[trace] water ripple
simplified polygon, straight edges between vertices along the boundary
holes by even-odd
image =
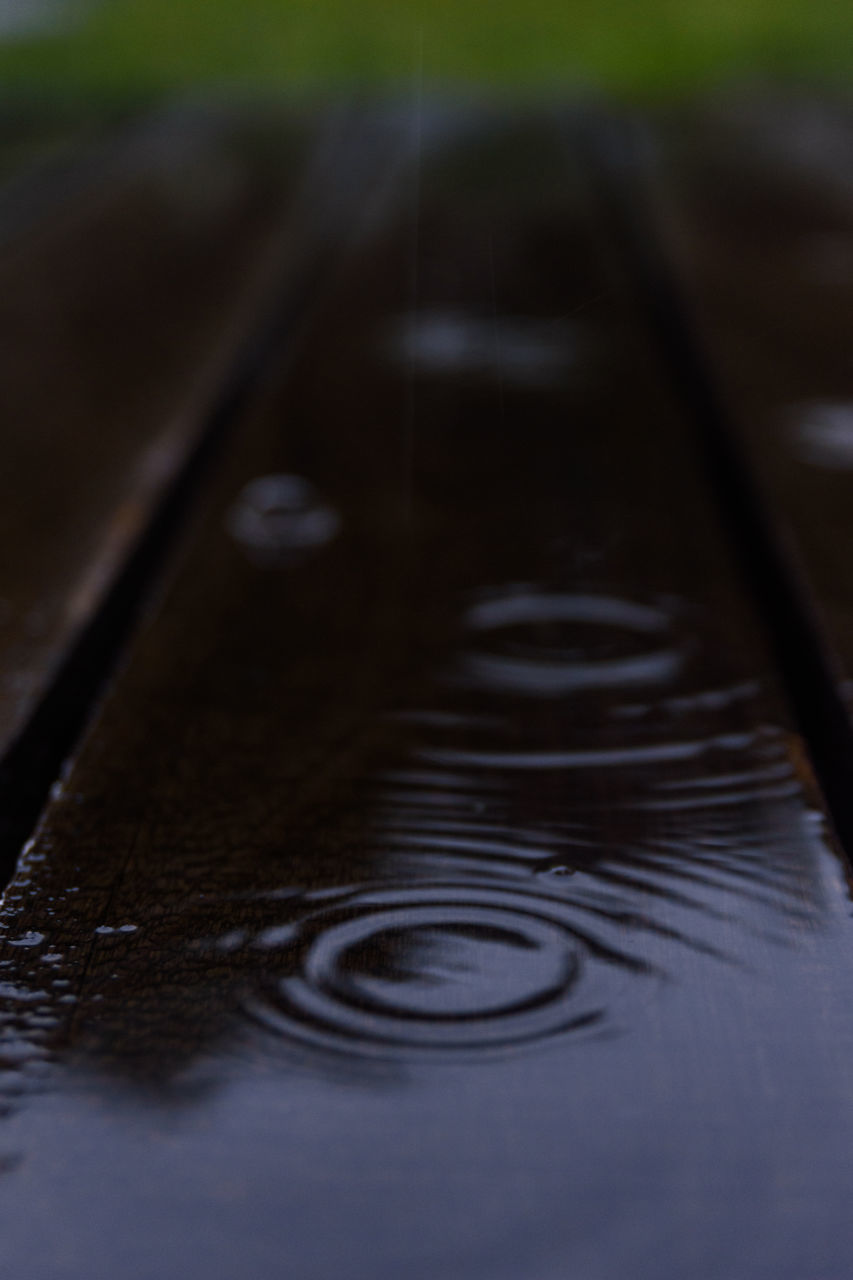
[[[478,592],[461,611],[462,642],[450,661],[437,665],[418,705],[389,707],[386,719],[396,747],[355,783],[340,845],[357,851],[347,880],[282,895],[277,918],[266,922],[246,947],[264,952],[268,967],[247,1008],[254,1022],[286,1041],[355,1060],[466,1059],[629,1026],[643,1004],[643,980],[665,974],[684,950],[721,962],[720,937],[735,938],[734,923],[759,932],[781,911],[793,914],[803,904],[799,886],[780,857],[767,863],[767,804],[782,824],[803,815],[798,785],[782,734],[749,714],[730,715],[733,703],[761,696],[757,683],[742,681],[709,690],[691,638],[676,635],[677,606],[515,582]],[[650,700],[640,719],[619,716],[640,683]],[[692,735],[678,734],[672,717],[689,712]]]
[[[462,1056],[487,1051],[505,1052],[554,1037],[591,1030],[612,1015],[619,971],[651,972],[651,966],[624,950],[624,921],[609,921],[611,941],[600,918],[595,932],[578,921],[583,909],[530,889],[455,881],[355,888],[301,917],[287,941],[289,968],[247,1009],[256,1020],[277,1032],[327,1050],[374,1057]]]
[[[748,746],[754,739],[752,734],[724,734],[697,741],[657,743],[646,745],[595,750],[515,751],[506,750],[486,751],[459,749],[425,748],[418,753],[421,759],[444,765],[457,765],[504,770],[533,770],[594,769],[677,762],[695,759],[716,749],[731,750]]]
[[[546,698],[634,685],[657,684],[672,680],[681,670],[687,657],[683,649],[672,646],[670,637],[671,619],[665,610],[611,596],[582,593],[545,592],[521,583],[492,597],[480,600],[469,609],[464,620],[469,629],[498,645],[497,651],[467,651],[462,660],[463,680],[484,689]],[[621,650],[640,648],[637,652],[590,656],[588,630],[592,627],[605,632],[610,649],[616,642]],[[649,637],[663,637],[666,643],[649,646]]]

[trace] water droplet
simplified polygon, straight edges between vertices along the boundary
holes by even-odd
[[[254,563],[264,567],[278,567],[291,563],[305,553],[324,546],[333,540],[340,527],[340,518],[336,510],[320,499],[313,485],[301,477],[284,473],[257,478],[244,487],[228,514],[226,522],[229,532],[244,548]]]

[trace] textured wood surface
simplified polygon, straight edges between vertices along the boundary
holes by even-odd
[[[658,131],[657,207],[663,232],[754,474],[758,477],[800,577],[800,588],[819,613],[830,661],[850,708],[853,673],[853,580],[849,570],[853,515],[853,368],[850,339],[853,322],[853,115],[848,104],[813,97],[745,98],[686,113]]]
[[[269,286],[270,245],[280,229],[289,189],[297,183],[305,144],[250,120],[198,107],[164,112],[82,152],[78,161],[43,166],[15,183],[0,206],[0,538],[4,547],[0,615],[0,754],[21,732],[72,643],[94,612],[195,443]],[[37,201],[43,187],[51,199]]]
[[[620,1280],[627,1276],[837,1280],[847,1269],[853,1125],[850,908],[844,872],[771,661],[701,471],[701,455],[573,145],[571,122],[458,113],[420,120],[408,186],[380,202],[370,187],[349,206],[350,251],[276,360],[209,483],[159,596],[3,898],[0,1257],[10,1273],[65,1280],[94,1275],[229,1277]]]

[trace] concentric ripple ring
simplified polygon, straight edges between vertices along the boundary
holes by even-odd
[[[543,894],[510,888],[446,883],[343,890],[339,897],[315,904],[297,925],[287,951],[288,966],[248,1008],[254,1018],[276,1033],[329,1050],[373,1056],[463,1055],[510,1049],[597,1025],[607,1013],[614,969],[638,966],[578,924],[573,906]]]

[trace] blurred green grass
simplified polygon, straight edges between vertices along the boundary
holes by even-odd
[[[325,89],[339,85],[468,84],[539,92],[579,85],[633,93],[678,91],[713,81],[753,76],[845,80],[853,64],[853,2],[847,0],[551,0],[104,0],[66,28],[0,44],[0,82],[7,87],[107,95],[148,93],[200,83],[296,89]]]

